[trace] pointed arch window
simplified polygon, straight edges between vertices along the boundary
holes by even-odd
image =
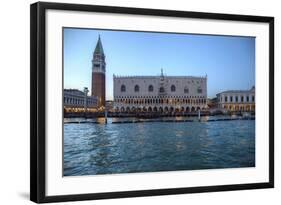
[[[160,87],[159,91],[160,93],[164,93],[165,91],[163,87]]]
[[[176,89],[175,85],[172,85],[171,88],[171,92],[175,92],[176,90]]]
[[[121,92],[126,92],[126,86],[125,85],[121,85]]]
[[[185,87],[184,89],[184,93],[187,94],[189,93],[189,91],[188,87]]]
[[[149,92],[153,92],[153,86],[151,85],[149,85],[148,90]]]
[[[200,87],[198,87],[197,92],[201,94],[202,92],[202,88]]]
[[[135,92],[139,92],[139,85],[135,85],[134,90]]]

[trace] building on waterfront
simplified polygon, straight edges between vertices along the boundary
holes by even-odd
[[[105,100],[106,80],[105,79],[106,69],[105,55],[104,53],[102,43],[100,37],[100,35],[93,54],[92,63],[92,83],[91,94],[92,96],[96,96],[98,100],[98,106],[100,107],[104,107],[105,105]]]
[[[255,112],[255,88],[254,86],[249,90],[230,90],[219,93],[217,95],[218,108],[228,111],[232,111],[251,112]]]
[[[64,89],[64,112],[69,113],[73,113],[89,111],[89,112],[92,111],[96,110],[97,106],[97,97],[93,96],[88,96],[88,89],[84,87],[84,91],[81,91],[77,89]]]
[[[217,98],[215,97],[216,98],[207,99],[207,105],[209,109],[213,109],[217,108]]]
[[[203,77],[183,76],[165,76],[161,70],[161,75],[157,76],[113,76],[114,91],[114,110],[118,112],[171,112],[192,112],[200,110],[204,110],[208,107],[206,103],[207,97],[207,76]]]
[[[113,107],[114,109],[114,102],[111,100],[106,100],[106,105],[105,106],[107,110],[108,111],[113,112],[114,111]]]
[[[99,36],[95,49],[93,53],[92,64],[92,84],[91,96],[88,95],[88,88],[85,87],[83,91],[76,89],[64,89],[64,113],[73,113],[92,112],[103,111],[105,104],[105,69],[106,65],[105,61],[105,57],[101,40]]]

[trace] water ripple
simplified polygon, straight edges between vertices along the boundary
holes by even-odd
[[[119,124],[110,124],[104,125],[87,123],[79,124],[64,124],[64,176],[122,173],[165,171],[188,170],[222,168],[247,167],[255,166],[255,121],[236,120],[234,121],[202,122],[185,122],[181,123],[163,122]]]

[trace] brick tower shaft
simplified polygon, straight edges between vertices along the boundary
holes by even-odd
[[[105,106],[106,98],[106,80],[105,76],[106,70],[106,66],[105,57],[101,40],[99,35],[97,44],[93,54],[92,65],[92,87],[91,92],[92,96],[96,96],[98,99],[98,107]]]
[[[92,72],[92,91],[91,95],[93,96],[97,96],[98,98],[98,105],[101,106],[105,106],[105,74],[101,73],[96,73]]]

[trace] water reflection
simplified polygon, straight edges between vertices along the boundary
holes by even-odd
[[[185,170],[221,168],[248,167],[255,166],[255,120],[235,120],[233,121],[195,122],[183,122],[179,123],[167,122],[110,124],[81,123],[64,124],[64,176],[79,175],[85,175],[140,172],[166,171]]]

